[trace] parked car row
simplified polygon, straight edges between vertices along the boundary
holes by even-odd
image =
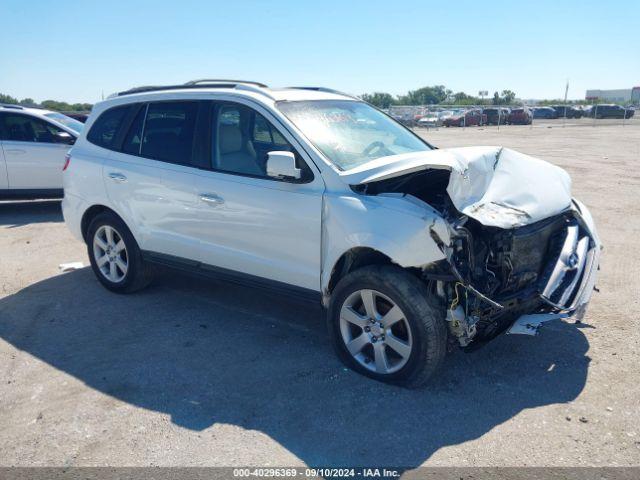
[[[468,126],[491,125],[520,124],[530,124],[532,117],[528,108],[519,108],[511,109],[504,107],[491,107],[482,109],[478,108],[466,109],[447,110],[438,112],[430,112],[416,119],[414,123],[407,126],[427,127],[431,128],[440,126],[451,127],[463,127]]]
[[[424,127],[431,128],[443,126],[448,127],[461,127],[479,125],[530,125],[534,119],[557,119],[562,118],[575,119],[586,117],[601,119],[615,119],[630,118],[634,116],[635,112],[634,108],[603,104],[594,106],[581,106],[561,105],[511,108],[494,106],[485,108],[475,108],[434,111],[429,111],[423,114],[411,114],[407,113],[401,116],[393,115],[396,120],[410,127]]]
[[[635,112],[634,108],[630,107],[623,107],[619,105],[611,104],[601,104],[599,105],[580,106],[562,105],[556,105],[545,107],[532,107],[533,114],[533,118],[554,119],[562,118],[575,119],[584,117],[588,117],[602,119],[621,118],[630,118],[634,116]]]
[[[592,118],[603,119],[611,118],[616,119],[629,118],[633,117],[635,113],[635,109],[631,107],[623,107],[619,105],[611,104],[609,105],[596,105],[584,109],[584,115]]]

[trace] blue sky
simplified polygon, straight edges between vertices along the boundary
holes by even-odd
[[[629,88],[640,83],[640,1],[553,0],[489,2],[460,0],[450,1],[332,1],[233,1],[61,0],[53,1],[0,0],[0,92],[21,98],[50,99],[92,103],[115,91],[146,84],[171,84],[204,77],[237,78],[261,81],[273,86],[304,85],[326,86],[357,94],[374,91],[386,91],[397,94],[426,85],[443,84],[453,90],[476,94],[480,88],[492,91],[510,88],[521,98],[561,98],[567,78],[570,83],[569,98],[583,98],[586,88]]]

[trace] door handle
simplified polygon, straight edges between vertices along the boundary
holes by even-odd
[[[108,175],[113,181],[121,183],[127,181],[127,177],[124,175],[120,173],[114,172],[112,172]]]
[[[211,205],[220,205],[224,204],[224,199],[219,196],[215,194],[201,194],[200,197],[201,201],[202,201]]]
[[[8,149],[7,148],[6,153],[17,154],[25,154],[26,152],[26,150],[20,149]]]

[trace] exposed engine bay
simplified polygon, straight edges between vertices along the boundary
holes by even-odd
[[[588,274],[590,255],[595,245],[579,215],[571,208],[547,218],[511,228],[484,225],[477,220],[459,211],[453,203],[447,190],[451,176],[457,173],[443,169],[428,169],[354,186],[354,190],[366,195],[410,195],[427,203],[447,221],[451,232],[450,241],[444,242],[432,228],[431,236],[441,250],[447,254],[447,260],[425,266],[420,274],[445,307],[450,334],[463,347],[479,344],[494,337],[507,329],[522,315],[557,313],[569,310],[578,300],[581,290],[582,278]]]

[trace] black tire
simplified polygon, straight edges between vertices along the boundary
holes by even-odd
[[[140,249],[129,229],[126,225],[118,216],[111,212],[104,212],[95,217],[91,222],[87,231],[87,246],[88,254],[94,273],[102,285],[113,292],[120,293],[131,293],[144,288],[149,285],[153,278],[153,271],[152,266],[143,261]],[[93,244],[96,233],[103,226],[112,227],[124,242],[126,248],[127,272],[120,281],[114,282],[108,279],[99,268],[95,257]]]
[[[399,267],[387,265],[374,265],[361,268],[349,274],[340,280],[332,294],[327,318],[330,335],[339,358],[350,368],[366,376],[383,382],[401,385],[410,388],[415,388],[425,385],[439,369],[445,357],[447,342],[447,331],[444,311],[429,293],[425,284],[417,278]],[[385,374],[372,371],[366,368],[350,354],[346,347],[340,327],[340,313],[343,305],[351,295],[363,289],[369,289],[377,291],[391,299],[402,311],[411,331],[412,341],[412,348],[405,365],[396,372]]]

